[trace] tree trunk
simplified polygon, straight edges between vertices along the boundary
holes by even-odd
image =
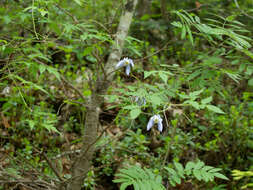
[[[151,4],[151,0],[139,0],[139,1],[136,12],[137,12],[137,16],[140,17],[141,17],[146,14],[150,14]]]
[[[168,20],[167,11],[167,4],[166,0],[161,0],[161,12],[163,19],[167,21]]]
[[[90,168],[93,155],[95,148],[95,143],[97,139],[97,131],[99,120],[99,114],[100,106],[103,102],[103,99],[101,95],[104,95],[113,79],[115,66],[119,60],[120,60],[124,44],[124,41],[127,36],[128,32],[136,6],[138,0],[128,0],[123,11],[117,31],[115,42],[113,46],[107,62],[105,66],[105,75],[101,79],[96,82],[95,90],[92,91],[91,99],[87,107],[85,125],[83,140],[84,145],[83,145],[80,156],[78,156],[74,163],[72,167],[72,177],[70,181],[67,185],[67,190],[80,190],[83,184],[85,178]]]

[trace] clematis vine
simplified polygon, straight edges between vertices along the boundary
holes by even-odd
[[[116,69],[123,68],[121,67],[126,67],[125,71],[126,75],[130,76],[129,75],[131,70],[131,67],[135,67],[134,66],[133,60],[126,57],[126,59],[125,57],[122,61],[121,59],[116,66]]]
[[[155,115],[151,117],[147,125],[147,131],[149,131],[156,123],[158,127],[158,129],[161,133],[163,129],[163,126],[162,121],[163,121],[161,117],[159,116],[161,115]]]

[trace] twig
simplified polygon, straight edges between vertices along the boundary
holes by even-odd
[[[62,177],[60,175],[58,171],[52,163],[48,158],[44,152],[42,154],[45,159],[50,167],[53,171],[60,181],[64,181]]]
[[[135,59],[134,61],[139,61],[147,59],[150,57],[152,57],[152,56],[157,54],[166,48],[169,43],[173,43],[171,42],[172,41],[168,42],[160,49],[150,55],[147,56],[139,59]]]
[[[57,159],[62,157],[65,156],[73,154],[79,153],[82,151],[80,150],[74,150],[70,151],[67,151],[57,155],[52,158],[53,159]]]
[[[18,179],[14,180],[0,180],[0,184],[11,184],[15,183],[14,184],[16,183],[23,184],[21,183],[26,184],[36,184],[38,186],[50,187],[56,189],[56,187],[55,187],[50,184],[43,181],[33,180],[29,180]]]
[[[162,168],[164,168],[165,164],[169,154],[170,150],[170,144],[168,144],[168,146],[166,154],[163,161]],[[165,119],[167,127],[168,129],[169,125],[165,111],[165,109],[163,112]]]
[[[32,20],[34,32],[37,40],[39,40],[37,32],[36,33],[36,28],[34,18],[34,0],[32,0]]]
[[[101,23],[95,20],[91,19],[89,20],[87,20],[93,22],[97,24],[103,28],[104,30],[108,32],[108,34],[112,33]]]
[[[61,76],[61,79],[71,88],[81,97],[84,102],[87,101],[87,98],[85,98],[80,90],[79,90],[74,86],[66,79],[64,78],[66,77]]]
[[[59,6],[59,4],[55,4],[56,7],[65,13],[72,18],[72,19],[75,23],[76,24],[80,23],[79,22],[76,17],[66,10]]]
[[[55,174],[60,181],[64,181],[60,175],[58,171],[53,164],[48,158],[46,154],[45,153],[38,150],[39,149],[34,148],[36,152],[37,152],[44,157],[48,164]]]
[[[101,59],[100,58],[97,53],[98,50],[96,48],[96,52],[92,52],[92,54],[97,60],[97,61],[101,67],[103,73],[106,80],[106,74],[104,66]]]

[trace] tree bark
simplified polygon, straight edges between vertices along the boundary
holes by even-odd
[[[119,23],[115,39],[115,43],[113,44],[112,49],[107,62],[105,66],[105,75],[101,79],[96,82],[95,88],[92,92],[91,98],[89,104],[87,107],[85,125],[83,140],[84,145],[83,145],[80,156],[78,156],[74,163],[72,167],[72,177],[70,181],[67,185],[67,190],[80,190],[83,184],[85,178],[91,166],[92,159],[95,148],[95,143],[98,137],[97,134],[97,130],[99,122],[99,115],[100,105],[104,102],[102,97],[106,92],[113,79],[115,66],[121,57],[124,44],[124,41],[127,36],[128,32],[136,6],[138,0],[127,0]]]
[[[162,17],[164,20],[168,20],[167,11],[167,4],[166,0],[161,0],[161,11]]]
[[[151,0],[139,0],[139,1],[136,12],[137,12],[137,16],[140,17],[141,17],[146,14],[150,14],[151,4]]]

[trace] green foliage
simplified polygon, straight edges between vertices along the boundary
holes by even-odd
[[[225,180],[229,179],[218,171],[223,170],[220,168],[216,168],[211,166],[207,166],[201,161],[196,162],[189,161],[184,168],[183,165],[177,162],[174,162],[174,168],[168,167],[163,167],[167,172],[169,182],[172,186],[176,186],[176,184],[181,184],[182,179],[194,178],[200,181],[210,182],[214,181],[214,177],[219,178]],[[123,190],[127,188],[128,186],[133,185],[134,189],[165,189],[162,184],[162,180],[161,176],[153,173],[152,170],[145,168],[143,169],[138,166],[131,166],[133,167],[121,169],[120,172],[115,175],[118,179],[113,180],[116,183],[121,183],[121,189]]]
[[[189,93],[189,95],[183,94],[179,94],[179,97],[183,99],[185,99],[187,100],[182,103],[186,105],[190,105],[192,106],[198,110],[200,109],[204,109],[206,108],[211,111],[216,112],[214,113],[224,114],[224,112],[218,107],[213,105],[209,105],[213,98],[211,96],[201,100],[202,101],[198,102],[195,100],[200,97],[198,96],[205,90],[203,89]]]
[[[241,189],[245,189],[253,187],[253,181],[252,183],[253,176],[253,172],[251,171],[244,171],[236,170],[232,170],[232,175],[234,180],[239,180],[243,178],[247,178],[251,179],[251,180],[250,184],[248,181],[247,184],[242,186]]]
[[[252,35],[251,29],[253,22],[248,16],[252,15],[252,4],[250,0],[238,1],[239,10],[234,1],[211,0],[187,1],[166,1],[165,9],[170,19],[163,18],[161,0],[153,0],[146,4],[141,1],[126,39],[121,58],[126,57],[133,59],[135,65],[129,77],[117,69],[115,79],[104,96],[105,101],[100,108],[100,117],[98,133],[101,137],[96,146],[96,156],[93,160],[93,166],[84,182],[84,188],[87,190],[116,185],[110,182],[115,173],[125,162],[131,165],[141,164],[143,168],[136,166],[120,170],[114,182],[121,183],[121,189],[131,188],[140,189],[164,189],[163,185],[168,179],[171,185],[191,183],[195,189],[222,190],[229,188],[236,190],[240,188],[251,188],[252,179],[250,166],[253,162],[253,136],[252,132],[253,120],[253,98]],[[0,6],[0,140],[1,174],[6,174],[7,180],[37,178],[51,184],[56,184],[56,175],[40,153],[44,151],[57,167],[66,181],[71,178],[68,161],[76,156],[72,154],[57,159],[53,158],[67,150],[79,150],[82,145],[81,135],[84,128],[87,102],[94,92],[93,85],[102,78],[104,67],[114,41],[120,15],[124,10],[123,6],[126,1],[98,0],[94,1],[84,0],[61,1],[57,0],[31,0],[27,1],[1,0]],[[161,134],[155,129],[147,133],[146,128],[149,118],[155,114],[160,114],[163,119],[164,130]],[[215,178],[226,179],[219,168],[228,173],[233,170],[234,181],[214,180]],[[184,166],[178,162],[168,165],[172,160],[191,160],[196,157],[203,161],[189,162]],[[64,78],[82,94],[83,99],[63,80]],[[0,186],[0,189],[10,189],[15,187]],[[249,171],[237,171],[232,168],[244,169]],[[207,167],[204,162],[213,165]],[[146,168],[159,168],[154,170]]]
[[[207,166],[203,163],[205,162],[199,161],[196,162],[188,161],[184,169],[183,165],[177,162],[174,162],[174,169],[169,167],[165,167],[166,171],[167,170],[169,178],[169,181],[172,186],[176,186],[176,184],[181,184],[181,180],[183,179],[190,178],[194,178],[200,181],[206,181],[204,182],[214,181],[214,177],[215,177],[222,179],[227,180],[229,179],[218,171],[220,171],[223,169],[219,168],[215,168],[211,166]]]
[[[249,32],[248,31],[241,28],[244,25],[238,21],[236,21],[224,18],[222,16],[214,15],[214,16],[218,17],[218,19],[214,19],[206,18],[205,20],[209,21],[210,23],[205,24],[201,23],[200,19],[197,15],[192,15],[183,10],[181,11],[176,11],[172,12],[174,13],[180,18],[181,22],[172,22],[173,25],[182,29],[181,36],[182,39],[184,39],[187,33],[192,45],[194,44],[192,32],[190,28],[192,26],[196,28],[200,33],[199,35],[202,35],[211,43],[218,45],[218,41],[224,41],[221,43],[224,43],[232,46],[239,49],[249,48],[252,46],[251,45],[248,41],[252,40],[251,39],[243,35],[237,33],[245,32]],[[228,37],[228,38],[224,40],[224,37]]]
[[[119,178],[112,181],[115,183],[122,183],[120,187],[120,190],[124,190],[129,186],[133,185],[134,189],[137,190],[165,190],[165,188],[162,184],[162,177],[159,175],[154,174],[152,170],[147,168],[142,169],[141,167],[137,166],[131,166],[133,167],[122,169],[121,169],[119,174],[118,172],[115,176]]]

